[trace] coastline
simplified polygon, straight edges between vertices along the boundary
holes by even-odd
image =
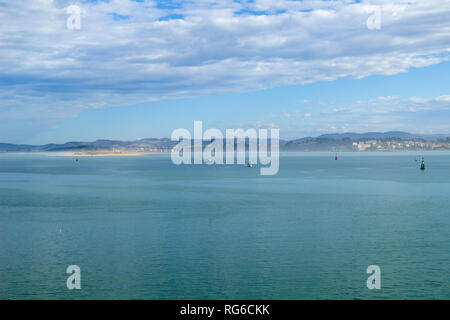
[[[91,157],[124,156],[133,156],[158,155],[166,155],[171,153],[169,152],[126,152],[122,153],[116,152],[79,152],[79,153],[55,151],[23,151],[19,152],[15,151],[11,152],[0,152],[0,155],[46,155],[53,156],[76,157]],[[368,154],[405,154],[403,155],[412,154],[445,154],[450,153],[450,150],[401,150],[393,151],[389,150],[377,151],[338,151],[332,150],[310,151],[279,150],[280,154],[334,154],[336,153],[341,154],[357,154],[361,155]]]
[[[104,157],[117,156],[141,156],[157,154],[166,154],[166,152],[126,152],[122,153],[114,152],[81,152],[79,153],[63,154],[63,156],[74,157]]]

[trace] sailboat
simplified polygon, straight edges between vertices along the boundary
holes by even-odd
[[[425,165],[423,156],[421,162],[420,170],[425,170]]]
[[[338,157],[336,153],[335,158],[335,160],[338,160]]]

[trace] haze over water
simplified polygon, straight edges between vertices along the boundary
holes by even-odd
[[[280,170],[276,176],[260,176],[259,168],[234,165],[173,165],[168,154],[137,157],[83,157],[77,162],[71,157],[8,154],[0,155],[0,299],[70,299],[74,298],[113,299],[450,299],[450,281],[448,276],[450,215],[450,153],[424,153],[427,169],[422,173],[418,168],[418,153],[356,153],[340,154],[337,162],[331,153],[283,154],[280,159]],[[65,268],[75,264],[81,267],[81,290],[67,290]],[[368,265],[378,265],[381,269],[381,290],[369,290],[366,285]]]

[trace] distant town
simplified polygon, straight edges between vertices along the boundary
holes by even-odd
[[[439,151],[450,150],[450,137],[442,138],[432,141],[426,140],[422,138],[409,139],[393,138],[366,138],[352,139],[348,137],[340,139],[324,138],[309,138],[288,142],[280,147],[280,150],[287,151],[330,151],[353,152],[394,152],[417,151]]]
[[[450,140],[448,137],[446,140],[432,141],[408,140],[370,140],[354,142],[352,143],[353,147],[357,148],[357,151],[415,151],[430,150],[428,151],[437,150],[450,150]]]
[[[341,152],[394,152],[417,151],[450,151],[450,135],[443,134],[437,135],[419,135],[402,132],[390,132],[382,133],[375,132],[371,133],[358,133],[328,134],[317,137],[309,137],[292,140],[279,140],[279,150],[282,152],[316,152],[320,151]],[[98,140],[91,142],[69,142],[62,144],[30,145],[18,144],[0,143],[0,152],[68,152],[73,154],[88,155],[108,155],[158,153],[169,153],[178,142],[165,138],[152,138],[133,141],[103,140]],[[203,141],[203,146],[206,146],[211,141]]]

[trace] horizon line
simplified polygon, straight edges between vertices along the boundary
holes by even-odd
[[[450,133],[412,133],[404,131],[387,131],[383,132],[379,131],[368,131],[366,132],[355,132],[329,133],[325,133],[315,136],[306,136],[294,138],[290,138],[284,139],[280,138],[279,141],[292,141],[309,138],[316,139],[324,136],[335,135],[348,135],[352,134],[356,135],[379,134],[391,134],[389,133],[404,134],[420,137],[434,137],[438,138],[439,136],[444,137],[450,137]],[[172,139],[168,137],[147,137],[145,138],[126,139],[122,140],[118,139],[98,138],[94,140],[87,141],[83,140],[70,140],[65,142],[59,143],[51,142],[40,144],[32,144],[20,143],[4,142],[0,141],[0,144],[20,145],[29,146],[43,146],[53,144],[60,145],[58,144],[77,143],[81,143],[85,142],[88,143],[100,141],[132,142],[144,140],[162,140],[177,141]],[[388,138],[392,138],[401,139],[396,137],[385,137]],[[202,139],[202,141],[210,141],[208,140]],[[375,137],[366,137],[369,138],[377,138]],[[196,140],[195,138],[190,140]],[[223,138],[224,140],[227,138]]]

